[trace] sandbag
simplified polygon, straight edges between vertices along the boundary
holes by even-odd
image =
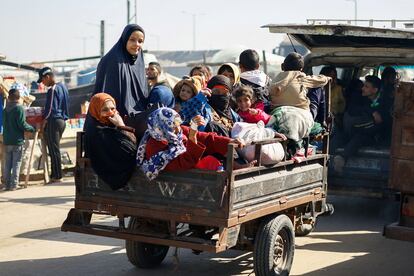
[[[264,122],[260,121],[256,124],[252,124],[248,123],[240,122],[235,123],[232,129],[231,134],[232,138],[237,138],[241,140],[245,143],[249,143],[274,138],[275,132],[272,128],[265,128]],[[283,147],[280,143],[272,143],[274,144],[263,145],[262,148],[261,163],[264,165],[268,165],[277,163],[283,160],[285,153]],[[251,145],[239,150],[239,154],[245,159],[249,162],[253,161],[255,157],[255,146]]]

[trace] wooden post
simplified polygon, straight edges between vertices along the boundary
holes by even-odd
[[[26,169],[25,181],[23,187],[26,188],[27,188],[30,176],[31,166],[32,159],[34,151],[34,149],[36,145],[38,140],[39,130],[36,130],[33,143],[31,148],[30,153],[27,170]]]
[[[48,157],[46,145],[46,141],[45,141],[44,137],[42,137],[41,142],[41,147],[42,157],[41,164],[43,164],[44,172],[44,182],[46,185],[49,181],[48,164]]]

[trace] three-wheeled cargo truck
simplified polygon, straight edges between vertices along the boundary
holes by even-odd
[[[61,230],[126,240],[126,249],[128,260],[139,268],[150,268],[158,265],[164,260],[170,247],[191,249],[196,252],[204,251],[217,253],[230,249],[253,251],[254,267],[256,276],[281,275],[288,275],[292,265],[295,246],[295,236],[303,236],[309,234],[314,229],[317,216],[331,210],[326,204],[327,190],[329,131],[318,136],[324,147],[299,163],[289,159],[273,165],[261,165],[262,146],[281,142],[276,139],[255,142],[255,158],[258,162],[255,167],[233,170],[233,157],[236,150],[235,145],[228,144],[226,171],[204,171],[195,169],[183,172],[162,172],[154,181],[149,181],[137,168],[127,185],[121,189],[114,191],[92,170],[90,159],[84,153],[84,133],[78,133],[75,175],[76,194],[74,207],[70,210]],[[115,226],[93,223],[91,217],[110,215],[118,218]],[[328,115],[330,91],[326,93]],[[304,144],[308,147],[311,138],[307,137]]]
[[[71,210],[62,226],[62,230],[115,238],[125,239],[127,255],[131,263],[142,268],[148,268],[161,264],[170,247],[188,248],[196,251],[221,252],[228,249],[253,250],[256,275],[287,275],[291,268],[294,252],[295,229],[299,235],[308,234],[313,228],[317,215],[324,212],[327,187],[327,152],[309,156],[301,163],[297,164],[290,160],[280,162],[272,166],[263,166],[259,163],[255,167],[236,170],[231,170],[235,145],[229,143],[227,171],[212,171],[192,170],[184,172],[162,172],[156,180],[148,181],[137,168],[127,186],[115,192],[98,177],[91,167],[90,160],[84,156],[83,133],[79,132],[77,138],[77,155],[75,177],[76,190],[75,207]],[[91,216],[108,215],[116,216],[119,222],[117,226],[100,225],[91,222]],[[271,143],[280,142],[276,139],[255,143],[257,157],[260,161],[261,146]],[[128,225],[125,218],[129,218]]]

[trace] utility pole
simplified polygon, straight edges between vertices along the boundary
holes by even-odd
[[[130,5],[130,0],[127,0],[127,24],[130,24],[133,18],[136,25],[137,21],[137,0],[134,0],[134,13],[131,17],[130,10],[131,3]]]
[[[357,10],[357,0],[347,0],[345,1],[353,2],[354,4],[354,15],[355,25],[357,25],[357,22],[358,18],[357,20],[358,15]]]
[[[91,36],[83,36],[81,37],[77,37],[77,38],[82,40],[83,46],[83,57],[86,57],[86,43],[88,39],[93,39],[93,37]]]
[[[193,49],[195,52],[196,48],[196,14],[192,14],[193,31]]]
[[[105,50],[105,22],[106,21],[102,20],[100,22],[100,53],[101,57],[104,56]]]
[[[182,11],[183,14],[188,14],[192,16],[192,25],[193,31],[192,29],[193,33],[193,50],[196,50],[196,19],[197,15],[204,15],[204,13],[200,13],[200,14],[193,13],[186,11]]]
[[[127,0],[127,24],[131,23],[130,22],[130,0]]]

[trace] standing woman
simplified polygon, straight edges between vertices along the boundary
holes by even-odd
[[[142,48],[145,38],[145,32],[141,27],[135,24],[130,24],[125,27],[119,40],[105,56],[100,61],[97,68],[95,89],[94,94],[104,91],[113,97],[117,105],[116,107],[122,117],[133,114],[146,109],[147,104],[148,90]]]

